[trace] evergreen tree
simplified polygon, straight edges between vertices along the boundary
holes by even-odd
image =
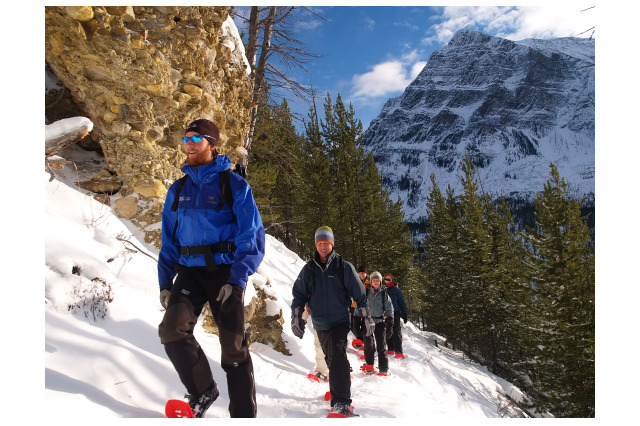
[[[251,172],[247,174],[247,180],[251,185],[255,200],[266,228],[276,219],[277,215],[273,208],[273,196],[272,192],[276,181],[279,160],[277,156],[279,139],[272,137],[275,131],[275,127],[271,119],[273,115],[272,107],[266,106],[259,109],[258,120],[261,123],[260,130],[255,136],[255,140],[261,142],[256,144],[250,154],[250,160],[252,164]]]
[[[305,252],[307,256],[311,256],[315,250],[314,241],[315,230],[321,226],[330,225],[332,220],[335,216],[332,195],[332,178],[329,172],[331,161],[328,155],[328,150],[324,143],[320,130],[320,125],[315,105],[308,113],[309,121],[305,123],[305,133],[302,145],[302,154],[299,160],[301,173],[300,188],[296,195],[296,199],[300,237],[306,248]]]
[[[278,168],[273,193],[273,207],[277,213],[276,220],[271,225],[273,229],[272,234],[281,239],[290,249],[295,250],[298,245],[297,218],[295,198],[299,190],[301,173],[300,168],[300,160],[302,149],[302,139],[296,132],[291,113],[285,99],[273,117],[274,134],[273,138],[279,140],[277,156],[282,160]]]
[[[458,326],[461,316],[457,309],[460,305],[461,298],[457,288],[459,270],[458,233],[459,210],[451,187],[447,187],[447,198],[443,196],[436,181],[435,174],[430,175],[432,185],[426,203],[428,219],[425,237],[423,242],[426,274],[424,290],[425,304],[425,314],[429,328],[446,336],[454,343],[458,340]]]
[[[583,200],[575,200],[569,197],[566,183],[559,175],[557,168],[551,163],[550,179],[545,183],[543,191],[535,198],[536,225],[527,231],[527,238],[532,248],[529,261],[529,277],[534,286],[534,297],[530,306],[530,317],[536,319],[529,336],[529,362],[535,367],[531,374],[535,388],[539,391],[534,404],[537,409],[546,410],[559,417],[595,417],[595,298],[594,247],[590,239],[590,231],[580,210]]]
[[[496,301],[492,294],[492,272],[489,266],[490,236],[485,224],[486,202],[478,193],[477,181],[474,168],[469,156],[465,155],[461,165],[463,174],[460,178],[464,192],[459,197],[461,215],[459,230],[459,255],[458,263],[459,271],[458,291],[460,295],[462,314],[461,326],[466,350],[472,355],[482,350],[484,335],[493,327],[491,311],[495,306]],[[486,362],[484,358],[479,360]]]
[[[484,356],[488,361],[490,370],[512,381],[519,376],[513,369],[514,363],[518,363],[522,358],[522,325],[525,319],[522,308],[532,299],[531,288],[522,271],[523,247],[511,212],[505,199],[501,198],[498,206],[492,205],[487,207],[487,225],[491,240],[491,245],[489,255],[489,268],[492,272],[492,282],[490,299],[492,327],[487,334],[488,340]]]
[[[322,133],[331,160],[330,173],[332,181],[332,196],[337,213],[341,220],[335,222],[334,231],[341,237],[341,253],[349,259],[355,259],[358,253],[358,236],[363,234],[358,228],[361,219],[359,215],[365,213],[355,207],[361,201],[358,196],[359,173],[363,158],[362,152],[358,152],[356,145],[362,137],[362,123],[355,118],[355,112],[351,105],[346,108],[339,94],[334,105],[331,101],[331,97],[328,93],[324,107],[325,113],[325,121],[321,123]]]
[[[297,235],[295,223],[296,217],[294,198],[300,181],[299,160],[301,156],[301,137],[297,134],[292,120],[292,116],[286,100],[277,108],[266,106],[260,107],[258,119],[260,132],[255,135],[255,140],[261,142],[254,146],[251,155],[252,169],[247,178],[252,185],[252,189],[266,229],[269,233],[281,239],[290,249],[295,250]]]
[[[334,104],[328,93],[324,106],[325,120],[319,121],[315,107],[309,111],[309,120],[305,125],[305,138],[301,163],[302,181],[301,189],[295,197],[300,206],[297,210],[304,230],[301,234],[309,246],[308,254],[313,253],[313,233],[318,226],[327,225],[332,227],[336,236],[337,251],[355,265],[364,264],[371,268],[406,276],[410,273],[413,253],[409,232],[401,208],[401,202],[394,203],[390,201],[388,193],[382,186],[379,174],[371,153],[367,154],[358,144],[362,137],[362,123],[355,118],[355,112],[352,106],[346,107],[339,94]]]

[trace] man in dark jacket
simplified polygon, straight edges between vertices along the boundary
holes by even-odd
[[[193,330],[204,305],[207,301],[219,330],[221,350],[221,366],[226,373],[231,417],[256,417],[257,409],[253,367],[244,331],[244,290],[249,276],[254,273],[264,257],[265,231],[249,185],[240,175],[230,172],[231,163],[228,156],[218,154],[216,150],[220,132],[213,122],[205,119],[193,121],[187,128],[184,139],[187,162],[182,170],[188,177],[176,182],[168,189],[162,216],[162,243],[158,263],[158,274],[160,289],[160,303],[167,309],[159,327],[159,336],[167,354],[189,394],[189,402],[196,417],[201,417],[219,394],[206,355],[194,337]],[[223,189],[231,192],[232,202],[223,196]],[[222,176],[225,172],[229,182],[223,185]]]
[[[311,261],[302,269],[292,288],[293,301],[291,306],[292,312],[292,332],[301,339],[304,334],[305,324],[302,318],[304,308],[307,302],[312,313],[313,326],[317,333],[329,367],[329,384],[331,395],[331,405],[333,412],[349,417],[354,416],[350,408],[351,401],[350,386],[351,388],[350,368],[346,353],[347,337],[350,328],[349,317],[349,309],[352,298],[356,301],[363,317],[367,320],[367,335],[372,335],[375,325],[370,313],[364,288],[352,264],[345,260],[333,250],[334,238],[331,228],[325,226],[318,228],[315,234],[316,253]]]
[[[393,333],[388,344],[388,350],[395,353],[394,357],[404,359],[402,344],[402,336],[400,318],[406,323],[407,321],[407,311],[405,301],[402,292],[394,281],[393,275],[388,272],[385,276],[385,282],[388,288],[387,292],[393,304],[394,316]]]

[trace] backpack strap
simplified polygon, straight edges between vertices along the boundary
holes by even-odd
[[[189,175],[186,174],[180,178],[177,185],[176,189],[176,193],[171,207],[171,211],[174,212],[177,210],[179,204],[180,194]],[[178,225],[178,220],[176,216],[176,219],[173,230],[172,235],[172,244],[176,245],[175,244],[175,237]]]
[[[217,205],[215,210],[219,212],[225,202],[233,211],[233,202],[234,204],[233,196],[229,181],[230,181],[231,168],[226,170],[219,173],[220,177],[221,195],[220,200]]]
[[[176,194],[171,207],[171,211],[176,211],[178,207],[179,201],[179,196],[184,185],[189,175],[185,174],[178,180],[178,184],[176,190]]]

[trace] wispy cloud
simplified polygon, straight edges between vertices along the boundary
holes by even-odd
[[[393,26],[403,29],[407,29],[411,31],[416,31],[420,29],[420,26],[406,20],[401,21],[393,22]]]
[[[371,30],[375,29],[376,25],[376,21],[373,19],[369,17],[365,17],[364,20],[364,27],[370,30]]]
[[[550,38],[575,36],[594,26],[596,16],[593,9],[587,10],[590,6],[588,2],[581,4],[577,2],[559,2],[555,5],[549,6],[515,7],[490,6],[468,7],[443,7],[439,22],[429,28],[423,42],[429,44],[444,44],[448,42],[455,32],[462,28],[473,29],[512,40],[520,40],[526,38]]]

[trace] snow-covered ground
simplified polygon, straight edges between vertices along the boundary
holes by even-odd
[[[96,201],[72,184],[79,177],[75,167],[69,166],[52,182],[48,173],[41,174],[45,189],[45,412],[47,418],[62,420],[70,417],[88,419],[162,417],[166,399],[182,397],[185,392],[158,339],[157,326],[164,314],[158,300],[156,266],[157,250],[145,244],[135,228],[114,216],[110,208]],[[353,369],[352,396],[356,412],[367,418],[455,418],[476,419],[517,416],[518,412],[503,394],[519,397],[519,390],[481,367],[460,358],[459,354],[442,352],[433,345],[434,335],[419,331],[410,323],[404,326],[405,360],[390,359],[390,377],[366,376],[359,369],[363,362],[358,351],[350,349],[348,356]],[[310,326],[302,341],[290,332],[291,286],[304,262],[273,237],[267,236],[266,256],[257,273],[252,276],[245,295],[248,302],[255,293],[254,284],[276,298],[268,310],[282,310],[285,319],[284,336],[292,355],[286,356],[263,344],[251,343],[257,390],[258,417],[277,418],[323,418],[330,407],[323,397],[329,385],[310,382],[305,376],[314,369],[314,345]],[[219,337],[207,333],[198,325],[196,335],[207,355],[222,394],[205,417],[228,417],[228,397],[225,376],[220,366]],[[104,282],[110,287],[113,300],[107,307],[106,315],[99,309],[91,312],[89,291],[102,288]],[[59,155],[99,167],[99,157],[73,146]],[[75,304],[76,313],[67,308]],[[87,156],[95,156],[94,161],[87,161]]]

